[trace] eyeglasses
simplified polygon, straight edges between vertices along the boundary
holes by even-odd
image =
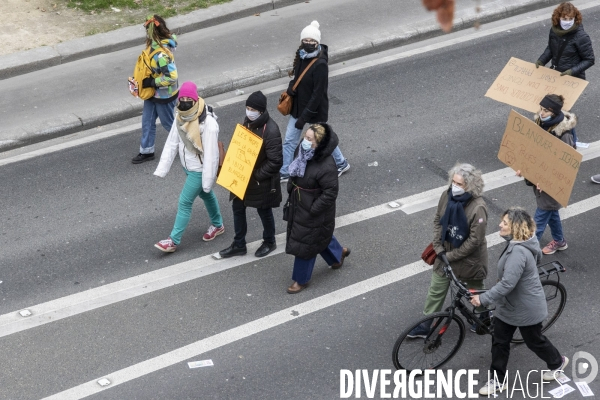
[[[302,43],[309,44],[317,44],[319,43],[315,40],[309,39],[304,39],[303,38]]]

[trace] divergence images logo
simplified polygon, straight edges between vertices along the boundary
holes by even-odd
[[[582,351],[578,351],[573,355],[572,366],[572,378],[574,382],[584,382],[589,384],[594,381],[598,374],[598,363],[594,356],[589,353]],[[589,374],[586,377],[585,374]]]

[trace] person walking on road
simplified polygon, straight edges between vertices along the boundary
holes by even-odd
[[[457,164],[448,172],[449,178],[448,189],[441,194],[434,220],[433,233],[433,248],[438,256],[434,262],[430,285],[422,314],[427,315],[441,311],[450,285],[450,280],[444,275],[441,255],[445,254],[459,280],[467,282],[467,287],[480,290],[484,288],[484,280],[487,276],[488,257],[486,237],[486,231],[488,215],[486,204],[482,196],[484,184],[480,170],[469,164]],[[408,338],[425,338],[429,332],[431,320],[419,325],[410,332]],[[481,315],[482,320],[487,315]],[[474,325],[470,330],[475,331]]]
[[[510,347],[514,332],[518,328],[528,348],[546,363],[548,369],[542,375],[543,381],[553,381],[569,362],[567,356],[562,356],[554,346],[542,333],[542,323],[548,315],[546,299],[538,273],[537,266],[542,257],[539,244],[535,234],[536,227],[533,219],[524,209],[513,207],[504,212],[501,218],[499,235],[507,241],[507,245],[501,255],[497,267],[498,283],[482,295],[472,295],[471,302],[474,306],[485,307],[495,304],[492,346],[492,359],[489,371],[492,378],[478,392],[485,397],[508,388],[505,381],[510,352]]]
[[[263,242],[255,253],[255,257],[264,257],[276,249],[275,236],[275,223],[272,208],[279,207],[282,199],[279,170],[283,162],[281,133],[277,124],[269,115],[267,111],[267,97],[259,90],[251,94],[246,101],[246,117],[242,124],[264,140],[261,147],[243,200],[231,193],[235,234],[233,243],[227,248],[219,252],[222,258],[226,258],[238,255],[243,255],[247,253],[245,237],[247,232],[246,207],[256,208],[263,226]]]
[[[320,254],[332,269],[339,269],[350,254],[350,249],[342,247],[333,234],[335,226],[336,202],[338,191],[338,172],[332,154],[338,143],[338,137],[328,124],[312,124],[306,132],[303,140],[296,150],[295,157],[289,168],[290,176],[287,186],[289,197],[289,213],[287,221],[286,253],[295,256],[292,278],[294,282],[286,291],[291,294],[298,293],[306,288],[311,278],[317,254]]]
[[[283,164],[281,168],[281,181],[287,181],[290,175],[288,168],[294,156],[294,152],[301,139],[304,124],[327,122],[329,109],[328,90],[328,46],[321,43],[321,34],[318,21],[314,21],[303,29],[300,36],[301,42],[300,46],[296,52],[292,69],[289,73],[290,77],[294,77],[289,83],[287,93],[294,98],[290,117],[288,121],[283,148]],[[338,147],[335,147],[333,154],[339,177],[351,167]],[[294,92],[292,88],[302,73],[314,61]]]
[[[551,20],[552,24],[546,49],[536,62],[536,67],[544,66],[551,60],[551,68],[561,72],[561,75],[568,75],[583,79],[586,78],[585,71],[595,63],[595,58],[590,37],[584,30],[582,23],[582,14],[574,5],[568,2],[563,2],[553,12]]]
[[[154,96],[144,101],[142,116],[142,133],[139,154],[132,159],[132,163],[139,164],[154,159],[156,128],[156,121],[158,117],[164,129],[168,131],[172,127],[174,118],[174,109],[178,93],[178,74],[173,54],[177,45],[176,35],[170,32],[163,18],[157,15],[153,15],[145,22],[146,32],[146,45],[150,52],[160,49],[151,59],[150,67],[152,71],[152,76],[143,80],[141,84],[143,88],[150,87],[155,88]]]
[[[547,226],[549,226],[553,240],[546,245],[542,250],[543,254],[549,255],[559,251],[567,250],[568,246],[563,234],[563,230],[559,212],[561,204],[540,189],[539,185],[535,185],[531,182],[525,179],[525,183],[529,186],[534,186],[533,191],[536,198],[537,208],[534,216],[536,225],[536,236],[539,243]],[[534,115],[534,120],[540,127],[570,146],[576,148],[572,132],[576,126],[577,120],[575,114],[563,111],[564,97],[554,94],[550,94],[545,96],[540,103],[540,112]],[[521,176],[521,171],[517,170],[517,176]]]
[[[192,206],[196,197],[200,197],[206,206],[211,222],[207,232],[203,236],[203,241],[210,241],[225,231],[217,198],[212,190],[215,183],[219,162],[218,136],[219,127],[211,107],[206,105],[203,99],[198,96],[196,85],[192,82],[184,82],[179,92],[176,116],[163,150],[160,160],[154,175],[161,177],[165,177],[169,171],[177,153],[187,177],[179,199],[178,209],[173,229],[169,237],[156,243],[155,247],[164,252],[174,252],[179,244],[191,217]]]

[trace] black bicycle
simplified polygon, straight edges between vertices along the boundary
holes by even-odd
[[[393,348],[393,364],[398,369],[404,369],[409,372],[415,369],[425,370],[439,368],[451,359],[458,351],[463,343],[466,333],[465,325],[462,318],[457,314],[456,310],[465,317],[468,323],[476,326],[476,334],[493,334],[493,310],[486,310],[478,313],[475,307],[468,303],[472,295],[482,294],[487,290],[475,290],[466,288],[466,283],[459,281],[454,274],[450,265],[444,255],[444,272],[451,281],[451,305],[444,311],[432,314],[422,318],[400,334]],[[565,306],[567,298],[566,288],[560,283],[560,277],[558,273],[566,270],[557,260],[538,266],[540,275],[548,306],[548,317],[542,322],[542,332],[550,328],[559,317]],[[410,338],[409,333],[422,324],[430,327],[429,332],[425,338]],[[513,343],[524,343],[518,328],[512,340]]]

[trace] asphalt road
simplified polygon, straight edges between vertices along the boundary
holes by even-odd
[[[216,188],[227,232],[208,244],[200,239],[210,222],[200,201],[195,205],[193,218],[176,253],[163,255],[152,244],[169,235],[184,177],[177,160],[166,180],[152,176],[157,161],[133,166],[129,160],[136,152],[139,132],[133,132],[0,167],[1,235],[4,247],[0,261],[0,315],[212,254],[228,246],[233,236],[232,214],[226,190]],[[340,271],[329,270],[319,258],[310,288],[295,296],[284,293],[291,280],[292,256],[280,254],[251,262],[10,335],[1,337],[0,399],[35,399],[49,396],[201,340],[304,303],[415,262],[426,244],[431,242],[432,208],[411,215],[397,212],[350,223],[336,230],[336,237],[353,251]],[[341,179],[336,213],[340,216],[445,185],[445,172],[457,161],[469,162],[488,173],[505,167],[496,157],[510,107],[482,96],[511,56],[533,61],[545,48],[549,24],[538,23],[330,79],[331,123],[341,137],[341,148],[352,167]],[[182,361],[95,394],[89,399],[280,399],[338,399],[340,369],[391,369],[391,349],[399,332],[420,314],[431,274],[425,269],[420,273],[338,303],[215,348],[185,361],[212,359],[213,367],[191,369]],[[592,209],[563,222],[569,249],[545,259],[559,259],[569,270],[561,277],[570,295],[566,311],[547,335],[561,352],[570,357],[580,349],[600,357],[598,310],[600,273],[596,265],[598,210]],[[598,131],[600,92],[596,84],[600,76],[597,65],[588,71],[589,86],[572,111],[579,115],[578,140],[591,143],[600,140]],[[500,213],[509,206],[520,205],[533,212],[536,206],[530,188],[520,181],[485,193],[489,208],[488,235],[496,232]],[[490,338],[468,333],[464,346],[447,367],[481,369],[481,385],[490,360]],[[600,186],[591,184],[588,177],[600,171],[600,162],[596,159],[582,163],[570,204],[597,196]],[[242,102],[217,109],[222,140],[228,142],[235,124],[245,115]],[[525,346],[514,347],[509,368],[523,373],[545,367]],[[585,26],[594,43],[600,43],[600,8],[586,11]],[[261,239],[260,221],[250,209],[248,242]],[[488,286],[495,282],[495,263],[502,246],[491,247]],[[268,96],[269,109],[284,131],[285,119],[275,112],[277,93]],[[280,210],[276,209],[277,233],[285,232]],[[162,131],[156,144],[161,148],[167,134]],[[598,379],[590,385],[595,394],[600,393]],[[583,398],[577,391],[568,398]]]

